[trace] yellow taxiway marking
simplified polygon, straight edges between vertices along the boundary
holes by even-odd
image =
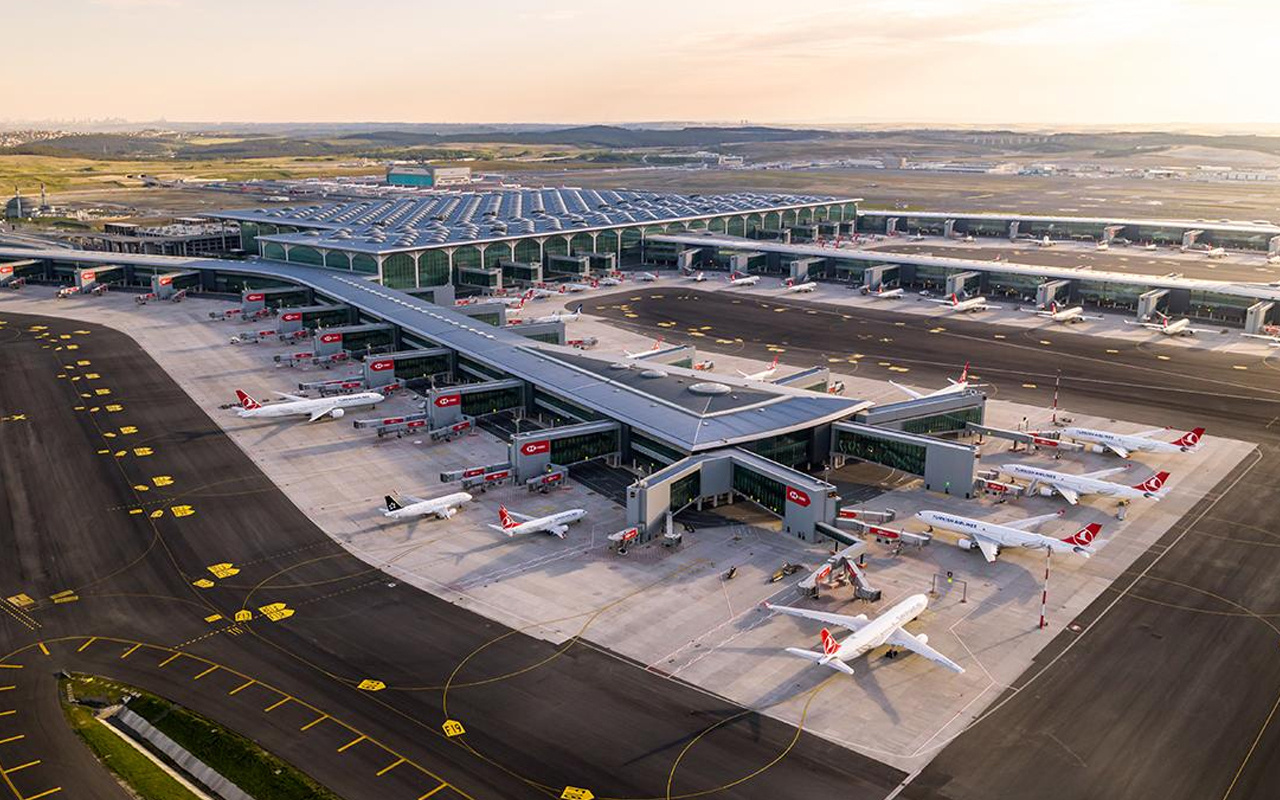
[[[286,696],[264,709],[264,713],[268,713],[289,701],[292,698]]]
[[[210,667],[193,677],[192,680],[198,680],[213,672],[219,668],[215,665]]]
[[[341,753],[354,746],[366,740],[368,736],[361,735],[337,749],[337,752]]]
[[[1036,389],[1037,385],[1033,383],[1023,383],[1022,388],[1032,389]]]
[[[425,794],[420,796],[417,800],[426,800],[436,794],[440,791],[448,787],[448,784],[442,784],[431,790]]]
[[[1166,360],[1171,360],[1171,357],[1166,355],[1160,354],[1161,355],[1157,355],[1157,359],[1168,361]]]
[[[38,643],[38,647],[43,654],[44,655],[49,657],[50,653],[44,642]]]
[[[1049,340],[1039,340],[1039,344],[1046,346],[1048,346],[1052,344],[1053,343]]]
[[[1119,351],[1115,349],[1107,349],[1105,352],[1108,354],[1112,354],[1112,355],[1120,353],[1119,352]]]
[[[0,663],[0,669],[22,669],[24,665],[8,664]]]
[[[16,714],[16,710],[8,710],[4,711],[0,711],[0,717],[13,715]]]
[[[158,664],[158,667],[163,667],[180,657],[183,654],[180,652],[175,652],[170,656],[163,661]]]
[[[595,800],[594,794],[588,789],[578,787],[566,786],[560,796],[561,800]]]
[[[120,658],[122,659],[126,658],[142,646],[139,644],[135,644],[121,655]]]
[[[244,689],[255,684],[257,681],[252,679],[232,690],[228,694],[229,696],[234,695],[238,693]]]
[[[82,652],[94,643],[97,639],[97,637],[91,637],[82,644],[77,650],[77,652]]]
[[[25,738],[25,734],[18,734],[4,739],[0,739],[0,745],[1,745],[21,740]]]
[[[408,759],[402,757],[376,773],[375,776],[380,777],[403,763]]]
[[[216,613],[208,616],[204,618],[204,621],[208,623],[214,623],[224,618],[221,614]]]
[[[1245,365],[1233,365],[1232,369],[1239,370],[1246,370],[1249,368]]]
[[[2,772],[7,775],[41,764],[41,760],[37,759],[18,766],[6,769]]]
[[[61,787],[55,787],[38,794],[25,797],[23,800],[38,800],[61,791]]]
[[[330,717],[326,714],[322,714],[314,720],[299,729],[301,731],[306,731]]]

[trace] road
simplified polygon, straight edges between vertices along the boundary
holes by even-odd
[[[1216,434],[1258,442],[1259,448],[1079,617],[1051,642],[1013,688],[901,791],[903,800],[1137,798],[1256,798],[1280,796],[1280,731],[1273,722],[1280,700],[1280,631],[1274,622],[1280,608],[1280,538],[1274,533],[1274,509],[1280,506],[1280,480],[1273,468],[1280,450],[1280,372],[1273,357],[1216,354],[1153,341],[1138,343],[1066,333],[1056,328],[1002,327],[972,320],[861,310],[733,293],[668,289],[618,307],[618,298],[599,298],[586,309],[630,329],[709,350],[767,359],[768,347],[782,348],[781,362],[797,368],[826,363],[841,372],[937,387],[969,360],[995,397],[1048,406],[1056,372],[1060,369],[1063,405],[1070,410],[1184,428],[1200,423]],[[687,331],[710,325],[702,337],[689,337]],[[880,363],[910,370],[895,375]]]
[[[130,338],[108,328],[47,318],[0,313],[0,553],[0,650],[0,768],[6,790],[20,800],[52,796],[121,798],[121,792],[61,722],[52,675],[59,670],[81,671],[126,681],[180,703],[262,743],[347,798],[557,797],[569,784],[614,798],[835,796],[880,799],[902,780],[902,773],[657,674],[576,638],[559,647],[506,628],[451,603],[411,588],[351,556],[308,520]],[[448,739],[441,728],[447,718],[462,723],[465,734]]]

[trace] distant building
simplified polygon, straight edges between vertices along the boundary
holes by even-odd
[[[103,232],[87,234],[77,237],[77,241],[87,249],[100,251],[175,256],[198,256],[230,253],[240,247],[240,233],[237,225],[205,220],[201,218],[180,218],[172,224],[156,226],[141,226],[133,223],[119,222],[105,222]]]
[[[471,184],[471,169],[467,167],[434,167],[389,165],[386,175],[386,184],[396,186],[434,188]]]

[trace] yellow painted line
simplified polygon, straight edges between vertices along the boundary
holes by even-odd
[[[337,749],[337,752],[341,753],[367,739],[366,735],[360,735],[360,736]]]
[[[1166,360],[1171,360],[1171,357],[1166,355],[1157,355],[1157,359],[1168,361]]]
[[[163,667],[180,657],[183,654],[180,652],[176,652],[168,658],[161,662],[158,666]]]
[[[43,642],[39,642],[38,646],[41,651],[45,656],[49,656],[50,653],[46,646]]]
[[[24,665],[6,664],[0,663],[0,669],[22,669]]]
[[[25,738],[25,734],[19,734],[14,736],[3,739],[0,739],[0,745],[20,740]]]
[[[245,683],[234,689],[227,694],[230,695],[234,695],[238,693],[244,689],[256,683],[256,680],[251,679]]]
[[[14,685],[9,685],[7,686],[0,686],[0,692],[9,691],[13,690],[17,687]]]
[[[39,765],[42,761],[37,759],[15,767],[4,770],[4,774],[7,775],[17,772],[24,769]]]
[[[401,764],[405,763],[407,759],[402,757],[396,761],[381,770],[375,774],[376,777],[380,777]]]
[[[198,680],[202,678],[212,672],[218,669],[216,665],[210,667],[207,669],[194,676],[192,680]]]
[[[1232,369],[1239,370],[1246,370],[1249,368],[1245,365],[1233,365]]]
[[[1036,389],[1037,385],[1033,383],[1023,383],[1022,388],[1032,389]]]
[[[16,714],[16,710],[9,710],[5,711],[0,711],[0,717],[12,715]]]
[[[275,703],[264,709],[264,713],[268,713],[272,711],[292,699],[286,695],[285,697]]]
[[[425,800],[431,797],[443,789],[448,788],[448,784],[443,783],[438,786],[420,797],[416,800]]]
[[[77,652],[81,652],[88,648],[91,644],[97,640],[97,637],[91,637],[82,644],[77,650]]]
[[[38,800],[61,791],[61,787],[55,787],[41,793],[23,798],[23,800]]]
[[[141,644],[136,644],[121,655],[120,658],[122,659],[126,658],[142,646]]]
[[[299,729],[301,731],[306,731],[323,721],[329,718],[329,715],[323,714],[311,722]]]
[[[1118,354],[1119,352],[1118,350],[1114,349],[1107,349],[1106,352],[1108,354]]]

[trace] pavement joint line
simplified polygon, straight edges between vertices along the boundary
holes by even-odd
[[[448,784],[443,783],[417,798],[417,800],[426,800],[442,790],[448,787]]]
[[[210,667],[205,670],[194,676],[192,680],[198,680],[202,678],[212,672],[219,668],[215,665]]]
[[[376,777],[380,777],[402,764],[408,759],[401,757],[400,758],[375,774]]]
[[[249,687],[256,683],[256,680],[251,679],[237,687],[229,692],[228,691],[228,696],[234,695],[238,693],[244,689]]]
[[[12,768],[5,769],[4,774],[8,775],[30,767],[36,766],[42,763],[41,759],[36,759]]]
[[[142,646],[141,644],[135,644],[121,655],[119,659],[124,659],[126,658]]]
[[[341,753],[354,746],[366,740],[366,736],[362,734],[344,745],[338,748],[337,752]]]
[[[287,702],[291,699],[288,695],[278,701],[267,707],[263,711],[264,713],[268,713]]]
[[[322,714],[318,717],[298,730],[302,731],[306,731],[323,721],[330,718],[328,714]]]

